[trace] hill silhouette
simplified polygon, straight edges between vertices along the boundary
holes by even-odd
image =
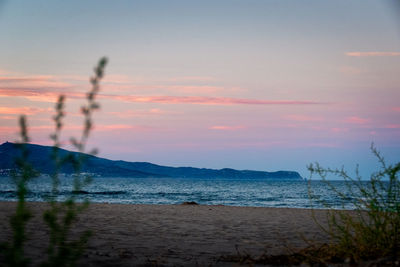
[[[228,168],[220,169],[197,168],[191,167],[174,167],[162,166],[147,162],[131,162],[119,160],[111,160],[90,155],[85,154],[86,159],[82,167],[82,172],[90,173],[96,176],[109,177],[155,178],[160,177],[199,178],[215,178],[256,179],[302,179],[298,172],[292,171],[280,171],[272,172],[245,170],[237,170]],[[33,144],[25,144],[29,152],[29,161],[36,170],[43,174],[50,174],[54,172],[55,166],[51,159],[52,147]],[[15,160],[20,152],[15,143],[5,142],[0,147],[0,169],[3,174],[7,174],[11,169],[16,169]],[[73,167],[69,165],[64,165],[60,172],[68,175],[74,172]],[[79,152],[74,152],[63,149],[59,149],[59,155],[62,157],[70,153],[74,156],[79,156]]]

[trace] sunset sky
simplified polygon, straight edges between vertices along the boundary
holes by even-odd
[[[88,1],[0,0],[0,143],[18,140],[18,118],[20,114],[27,114],[32,143],[50,145],[49,135],[53,128],[54,104],[59,94],[67,95],[67,117],[62,139],[68,149],[69,136],[78,136],[83,121],[78,109],[84,102],[84,94],[89,88],[89,77],[99,57],[108,56],[109,62],[99,98],[101,110],[94,115],[95,126],[88,148],[98,147],[101,157],[134,161],[147,161],[162,165],[265,170],[294,170],[307,177],[306,164],[317,161],[326,166],[337,167],[345,166],[352,171],[357,163],[365,176],[378,165],[369,150],[372,141],[391,163],[400,159],[400,7],[395,0],[381,0],[291,1],[287,0],[153,1]]]

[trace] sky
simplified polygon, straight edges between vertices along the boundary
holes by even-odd
[[[0,143],[18,140],[18,116],[27,114],[31,143],[52,145],[48,136],[55,130],[52,118],[58,95],[65,94],[67,115],[62,136],[64,148],[71,148],[68,140],[72,136],[79,137],[83,125],[80,107],[85,103],[84,94],[90,88],[89,79],[98,60],[104,55],[109,59],[99,98],[101,110],[94,115],[95,128],[90,137],[88,148],[99,148],[99,156],[117,160],[146,161],[162,165],[246,169],[270,171],[285,170],[297,171],[304,177],[308,177],[307,165],[316,161],[327,167],[345,167],[352,173],[358,163],[362,176],[367,177],[379,165],[369,149],[373,142],[390,164],[399,161],[400,151],[400,3],[394,0],[343,0],[329,1],[311,0],[293,1],[285,0],[155,1],[97,1],[0,0]]]

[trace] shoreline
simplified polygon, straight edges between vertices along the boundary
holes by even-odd
[[[313,211],[311,210],[318,211],[326,211],[331,209],[334,210],[349,212],[355,211],[355,209],[348,209],[326,208],[319,208],[321,207],[316,208],[292,207],[286,206],[288,207],[265,206],[242,206],[236,205],[214,204],[203,204],[199,203],[193,204],[186,204],[186,202],[178,203],[174,204],[166,203],[168,204],[160,203],[155,204],[151,203],[125,203],[101,202],[89,201],[89,205],[128,205],[137,206],[135,205],[152,206],[196,206],[219,207],[226,207],[249,208],[254,208],[277,209],[289,209],[298,210]],[[45,201],[26,201],[26,203],[36,203],[39,205],[49,203]],[[2,202],[3,203],[17,203],[17,200],[0,200],[0,206]],[[84,203],[78,199],[76,202],[79,203]],[[64,201],[56,201],[60,203]],[[190,202],[192,201],[187,201]]]
[[[210,264],[220,266],[231,266],[232,264],[219,261],[221,256],[235,255],[239,252],[246,252],[253,256],[259,256],[265,252],[272,255],[288,254],[288,247],[294,249],[304,248],[307,244],[301,237],[322,242],[327,241],[327,237],[312,219],[311,209],[263,207],[253,207],[193,205],[116,204],[96,203],[90,203],[89,208],[80,216],[72,235],[88,229],[93,230],[93,235],[89,240],[87,249],[79,262],[79,266],[135,266],[156,264],[166,266],[209,266]],[[48,204],[44,202],[26,202],[33,212],[34,216],[29,222],[27,227],[30,238],[27,243],[27,251],[35,263],[39,264],[48,242],[48,230],[44,224],[41,215]],[[17,202],[0,202],[0,225],[1,229],[0,242],[6,241],[10,236],[9,216],[14,213]],[[324,222],[326,210],[314,210],[318,220]]]

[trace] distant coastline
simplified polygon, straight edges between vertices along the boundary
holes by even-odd
[[[181,178],[212,178],[255,179],[272,179],[277,180],[281,179],[290,180],[301,180],[303,179],[298,172],[285,170],[272,172],[247,170],[237,170],[229,168],[217,169],[186,167],[173,167],[163,166],[147,162],[131,162],[119,160],[111,160],[90,155],[85,154],[86,160],[82,168],[82,172],[100,177],[121,177],[144,178],[160,178],[165,177],[172,178],[176,177]],[[29,160],[33,167],[42,174],[48,175],[54,172],[54,163],[50,160],[53,147],[33,144],[25,144],[30,153]],[[0,175],[7,176],[11,170],[17,169],[14,160],[20,152],[14,143],[6,142],[0,145]],[[66,165],[62,167],[61,172],[65,175],[73,174],[73,167]],[[80,153],[61,149],[59,153],[62,156],[70,153],[76,157]]]

